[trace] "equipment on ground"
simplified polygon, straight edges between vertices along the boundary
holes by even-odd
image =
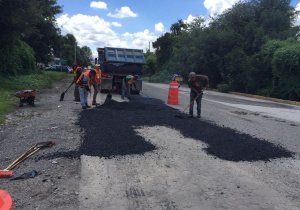
[[[12,169],[13,169],[18,165],[29,157],[31,156],[40,150],[45,148],[52,147],[55,143],[51,141],[46,141],[48,142],[41,142],[34,145],[28,150],[16,159],[6,168],[2,170],[0,170],[0,178],[11,177],[13,174]]]
[[[15,96],[19,98],[20,99],[19,106],[20,107],[21,107],[25,104],[24,103],[30,104],[29,105],[33,106],[35,105],[34,103],[36,94],[36,90],[20,90],[15,93]]]
[[[65,100],[64,99],[65,94],[69,89],[75,82],[73,80],[72,82],[66,90],[62,93],[61,92],[60,101],[61,101]]]
[[[102,48],[97,48],[98,54],[98,58],[94,60],[96,65],[99,64],[102,71],[101,82],[101,91],[114,90],[121,92],[122,86],[122,81],[125,76],[129,75],[136,76],[137,80],[135,80],[131,87],[131,91],[134,93],[139,93],[142,89],[142,65],[145,64],[145,60],[143,50],[137,49],[114,48],[110,47],[106,47]]]

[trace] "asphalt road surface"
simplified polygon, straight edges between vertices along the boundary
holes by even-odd
[[[180,87],[179,106],[167,106],[168,85],[144,83],[142,94],[134,96],[131,102],[122,100],[120,95],[114,94],[110,103],[104,105],[105,93],[97,100],[103,105],[82,111],[80,104],[73,101],[73,89],[66,94],[64,101],[59,101],[61,92],[71,83],[68,79],[56,83],[51,89],[39,91],[35,107],[25,106],[8,115],[5,124],[0,126],[0,165],[2,170],[17,157],[37,142],[52,141],[56,143],[53,147],[40,151],[19,165],[13,172],[17,175],[35,170],[39,173],[36,177],[18,180],[0,179],[0,188],[8,191],[13,196],[13,209],[62,210],[70,209],[107,210],[147,209],[160,210],[186,209],[205,210],[234,209],[241,210],[266,209],[291,210],[300,209],[300,161],[299,150],[300,122],[299,107],[210,91],[205,91],[203,98],[202,119],[189,119],[181,110],[188,105],[189,89]]]
[[[144,83],[143,91],[141,96],[135,96],[130,103],[123,102],[118,95],[113,95],[112,103],[82,112],[78,121],[84,132],[83,143],[79,150],[81,161],[81,175],[79,199],[79,209],[223,209],[300,209],[300,164],[299,157],[300,111],[299,107],[209,91],[205,91],[203,98],[202,119],[176,118],[181,110],[188,105],[189,93],[188,88],[180,88],[180,105],[170,107],[165,105],[168,93],[168,85]]]

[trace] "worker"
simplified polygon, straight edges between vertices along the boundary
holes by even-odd
[[[74,76],[73,81],[75,83],[74,96],[74,101],[75,101],[79,102],[80,100],[79,90],[79,86],[76,83],[76,82],[82,73],[83,72],[82,67],[78,66],[80,65],[75,64],[72,69],[73,69]]]
[[[204,75],[196,75],[196,73],[194,72],[190,72],[189,75],[188,85],[191,90],[190,93],[190,107],[189,111],[190,117],[193,117],[194,103],[194,101],[196,101],[197,107],[197,117],[200,118],[201,116],[201,104],[203,93],[203,89],[206,89],[208,86],[208,77]]]
[[[138,76],[128,75],[126,76],[122,79],[122,94],[121,98],[124,99],[125,95],[130,101],[131,99],[131,88],[135,81],[136,81],[137,77]]]
[[[95,81],[93,85],[94,91],[92,105],[99,105],[96,102],[97,95],[101,90],[101,84],[100,86],[101,80],[101,76],[102,72],[100,68],[100,66],[101,65],[97,64],[94,66],[94,70],[96,71]]]
[[[87,70],[81,74],[76,83],[79,87],[80,103],[82,107],[82,109],[86,109],[91,107],[88,105],[87,98],[88,92],[92,92],[90,90],[91,85],[95,82],[96,71],[92,69],[91,70]]]

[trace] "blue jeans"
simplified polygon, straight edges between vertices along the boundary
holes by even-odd
[[[128,99],[131,99],[130,88],[131,87],[127,84],[126,83],[123,78],[122,83],[122,98],[123,100],[125,95]]]
[[[190,105],[189,114],[192,115],[193,115],[194,106],[194,102],[196,98],[197,110],[197,115],[200,116],[201,114],[201,102],[203,93],[200,93],[199,97],[196,96],[198,96],[196,92],[195,91],[191,91],[190,94]]]
[[[87,92],[86,88],[82,87],[79,87],[80,102],[81,106],[83,107],[87,106],[87,102],[88,90]]]

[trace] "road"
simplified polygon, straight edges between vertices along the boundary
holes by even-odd
[[[210,91],[205,91],[203,98],[203,110],[201,119],[179,118],[180,112],[188,103],[189,90],[181,86],[178,106],[167,106],[165,102],[168,94],[168,85],[144,83],[144,88],[141,96],[134,96],[130,103],[124,102],[119,95],[113,94],[113,102],[82,111],[80,104],[74,102],[72,89],[65,96],[64,101],[59,101],[61,92],[70,84],[70,80],[63,80],[54,85],[52,89],[40,90],[35,107],[25,106],[8,115],[5,124],[0,126],[0,164],[2,169],[38,141],[55,141],[55,146],[42,150],[19,165],[14,171],[16,175],[36,170],[39,175],[33,178],[18,180],[0,179],[0,188],[6,190],[12,195],[14,202],[13,209],[32,209],[45,210],[54,208],[58,210],[74,209],[105,210],[149,209],[158,210],[187,209],[204,210],[235,209],[242,210],[265,209],[292,210],[300,209],[300,166],[299,147],[300,125],[299,107]],[[102,104],[105,98],[104,93],[101,97]]]
[[[132,102],[123,109],[118,105],[82,113],[79,121],[85,132],[84,143],[82,147],[80,180],[79,187],[79,209],[204,209],[285,209],[289,210],[300,209],[300,162],[299,158],[300,144],[299,138],[300,134],[300,107],[209,91],[204,91],[202,119],[177,119],[174,115],[174,111],[151,99],[154,98],[166,101],[169,85],[144,83],[142,103],[140,96],[136,101],[136,107]],[[188,105],[189,89],[181,87],[180,92],[180,104],[174,108],[181,110]],[[89,126],[85,126],[85,122],[93,117],[99,127],[98,132]],[[108,130],[112,125],[118,125],[116,130]],[[118,95],[113,95],[113,99],[120,101]]]
[[[280,144],[292,151],[296,152],[300,152],[300,140],[299,142],[300,131],[299,127],[300,121],[300,107],[296,106],[245,97],[230,94],[226,94],[213,91],[205,91],[203,98],[202,107],[203,112],[202,115],[204,120],[210,121],[219,125],[227,127],[261,138],[266,139],[276,144]],[[168,93],[169,86],[165,84],[144,83],[143,96],[157,98],[166,102]],[[182,87],[180,88],[179,105],[173,107],[183,110],[189,103],[189,89]]]

